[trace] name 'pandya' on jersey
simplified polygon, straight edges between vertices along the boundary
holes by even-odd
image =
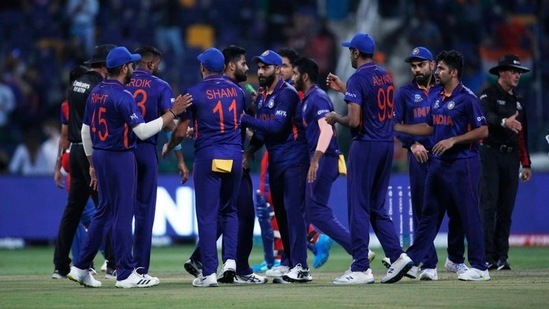
[[[206,95],[208,99],[225,98],[233,97],[237,97],[237,89],[233,87],[229,87],[231,88],[214,89],[210,89],[206,90]]]
[[[108,97],[109,96],[105,94],[93,93],[92,93],[90,98],[92,103],[99,104],[104,104],[106,101]]]
[[[127,86],[133,87],[146,88],[151,88],[151,80],[145,79],[144,79],[136,78],[138,79],[132,78],[130,82]]]

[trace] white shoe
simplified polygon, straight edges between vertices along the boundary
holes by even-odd
[[[272,267],[272,268],[266,271],[266,275],[272,277],[281,277],[290,271],[289,267],[281,265],[277,267]]]
[[[368,253],[368,257],[369,263],[373,263],[371,262],[375,259],[376,255],[374,251],[373,253],[373,251],[369,249]]]
[[[77,282],[81,285],[88,287],[98,288],[102,285],[100,281],[94,279],[89,270],[90,269],[80,269],[72,265],[70,273],[66,276],[69,280]]]
[[[490,280],[490,278],[488,270],[484,270],[484,271],[474,268],[470,268],[465,272],[461,274],[458,275],[458,279],[464,281],[485,281]]]
[[[107,260],[105,260],[100,269],[101,272],[106,272],[107,270]]]
[[[247,275],[236,275],[234,278],[234,283],[237,284],[262,284],[267,283],[268,279],[262,276],[260,276],[254,273]]]
[[[154,285],[158,285],[160,282],[159,278],[157,277],[151,276],[148,274],[143,274],[143,277],[146,279],[151,280],[157,283]]]
[[[426,281],[437,281],[438,279],[437,269],[436,268],[434,269],[423,269],[419,277],[419,280]]]
[[[406,253],[402,253],[398,259],[394,262],[388,270],[386,275],[382,278],[381,283],[391,283],[398,282],[410,269],[413,265],[413,261],[408,257]]]
[[[224,264],[222,269],[222,273],[218,276],[217,281],[223,283],[233,283],[236,273],[236,264],[234,259],[227,259]]]
[[[463,263],[455,263],[450,260],[447,257],[445,264],[445,269],[449,272],[457,273],[458,274],[462,274],[469,270],[469,268]]]
[[[292,268],[289,272],[282,276],[282,277],[285,281],[294,282],[309,282],[313,280],[312,276],[311,276],[308,268],[303,268],[301,264],[298,264]]]
[[[207,276],[202,276],[202,274],[201,274],[196,278],[194,279],[192,283],[194,287],[218,287],[217,277],[215,273],[213,273]]]
[[[145,288],[155,286],[159,284],[158,278],[152,277],[147,278],[143,275],[139,274],[136,270],[133,270],[131,274],[125,279],[116,282],[115,287],[120,288]]]
[[[413,266],[403,275],[411,279],[416,279],[417,277],[418,268],[417,266]]]
[[[333,280],[332,283],[338,285],[343,285],[366,284],[373,284],[375,280],[373,275],[371,269],[361,272],[356,271],[354,272],[348,271],[340,277]]]
[[[382,263],[387,269],[390,268],[391,264],[390,258],[388,257],[384,257],[381,262],[382,262]]]

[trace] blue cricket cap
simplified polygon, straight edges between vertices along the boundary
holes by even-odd
[[[213,47],[206,50],[197,56],[197,60],[199,60],[209,71],[214,72],[221,72],[224,70],[225,60],[223,55],[221,51]]]
[[[414,59],[418,59],[422,61],[426,60],[429,61],[433,61],[433,57],[432,54],[427,48],[418,46],[420,47],[415,47],[409,54],[407,58],[405,58],[404,62],[409,63]]]
[[[129,52],[127,48],[122,46],[120,46],[112,49],[108,54],[106,60],[106,68],[115,68],[131,62],[135,62],[141,59],[141,55],[137,54],[133,54]]]
[[[366,54],[370,54],[373,55],[375,50],[375,43],[373,39],[370,35],[363,33],[358,33],[353,37],[351,41],[347,41],[340,44],[344,47],[353,48],[358,50]]]
[[[272,50],[266,50],[260,56],[256,56],[252,59],[256,64],[260,61],[265,64],[268,65],[282,66],[282,57],[277,53]]]

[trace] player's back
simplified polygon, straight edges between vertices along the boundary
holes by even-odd
[[[116,80],[108,79],[99,84],[90,94],[86,104],[87,104],[83,122],[90,126],[91,136],[94,149],[99,149],[115,151],[126,151],[134,148],[137,136],[133,133],[132,128],[143,121],[135,103],[134,99],[130,92],[126,90],[124,86]]]
[[[357,70],[350,78],[347,84],[347,92],[344,100],[351,102],[361,103],[361,124],[358,132],[353,132],[353,139],[372,141],[393,141],[393,122],[392,120],[394,112],[394,87],[393,80],[390,74],[381,67],[372,62],[360,66]]]
[[[126,86],[127,90],[134,96],[138,107],[145,122],[151,121],[159,117],[172,106],[174,100],[172,90],[168,83],[152,74],[146,70],[137,68],[134,72],[130,81]],[[158,135],[156,134],[142,142],[148,142],[156,145]]]
[[[193,104],[185,117],[190,118],[194,121],[195,141],[195,159],[241,159],[242,151],[242,138],[240,132],[240,117],[243,111],[245,104],[245,98],[244,93],[240,87],[234,83],[225,79],[220,75],[212,75],[205,78],[198,84],[190,88],[188,91],[193,97]]]

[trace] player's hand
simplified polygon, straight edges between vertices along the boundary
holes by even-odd
[[[450,139],[445,139],[440,141],[434,146],[432,150],[433,154],[437,155],[441,155],[446,151],[451,148],[452,148],[455,143],[454,140],[454,138],[448,138]]]
[[[340,92],[345,93],[346,89],[345,85],[341,79],[336,75],[332,73],[329,73],[326,79],[326,85],[330,88],[336,91]]]
[[[339,115],[335,112],[334,111],[330,112],[325,115],[325,119],[328,123],[328,124],[332,125],[336,123],[337,123],[337,119]]]
[[[54,181],[57,187],[62,189],[65,188],[64,180],[64,176],[62,174],[60,170],[55,170],[54,175]]]
[[[246,151],[243,153],[243,157],[242,164],[243,169],[248,169],[250,168],[249,163],[254,160],[254,158],[253,154],[248,151]]]
[[[187,127],[187,130],[185,136],[188,138],[193,139],[194,137],[194,128],[190,127]]]
[[[308,183],[312,183],[316,180],[318,168],[319,168],[319,164],[318,161],[314,160],[312,160],[310,164],[307,177],[307,181]]]
[[[162,152],[161,154],[163,158],[166,158],[167,154],[171,151],[168,148],[168,143],[165,143],[162,148]]]
[[[410,149],[416,160],[420,163],[424,163],[428,161],[428,152],[422,144],[418,143],[414,143],[410,148]]]
[[[188,93],[184,94],[186,95],[180,95],[176,98],[174,103],[171,109],[176,115],[178,115],[184,112],[188,107],[192,105],[192,100],[193,100],[192,96]]]
[[[531,168],[523,168],[520,174],[521,181],[526,182],[530,180],[532,176],[532,173]]]
[[[178,162],[178,167],[179,173],[181,177],[181,184],[183,184],[187,182],[189,180],[190,174],[189,170],[186,165],[184,161],[180,162]]]
[[[91,180],[90,183],[90,187],[94,190],[96,191],[97,189],[98,183],[94,167],[90,166],[89,171]]]
[[[511,130],[516,133],[520,132],[522,129],[522,124],[515,118],[518,117],[518,110],[515,114],[506,119],[505,123],[505,127]]]

